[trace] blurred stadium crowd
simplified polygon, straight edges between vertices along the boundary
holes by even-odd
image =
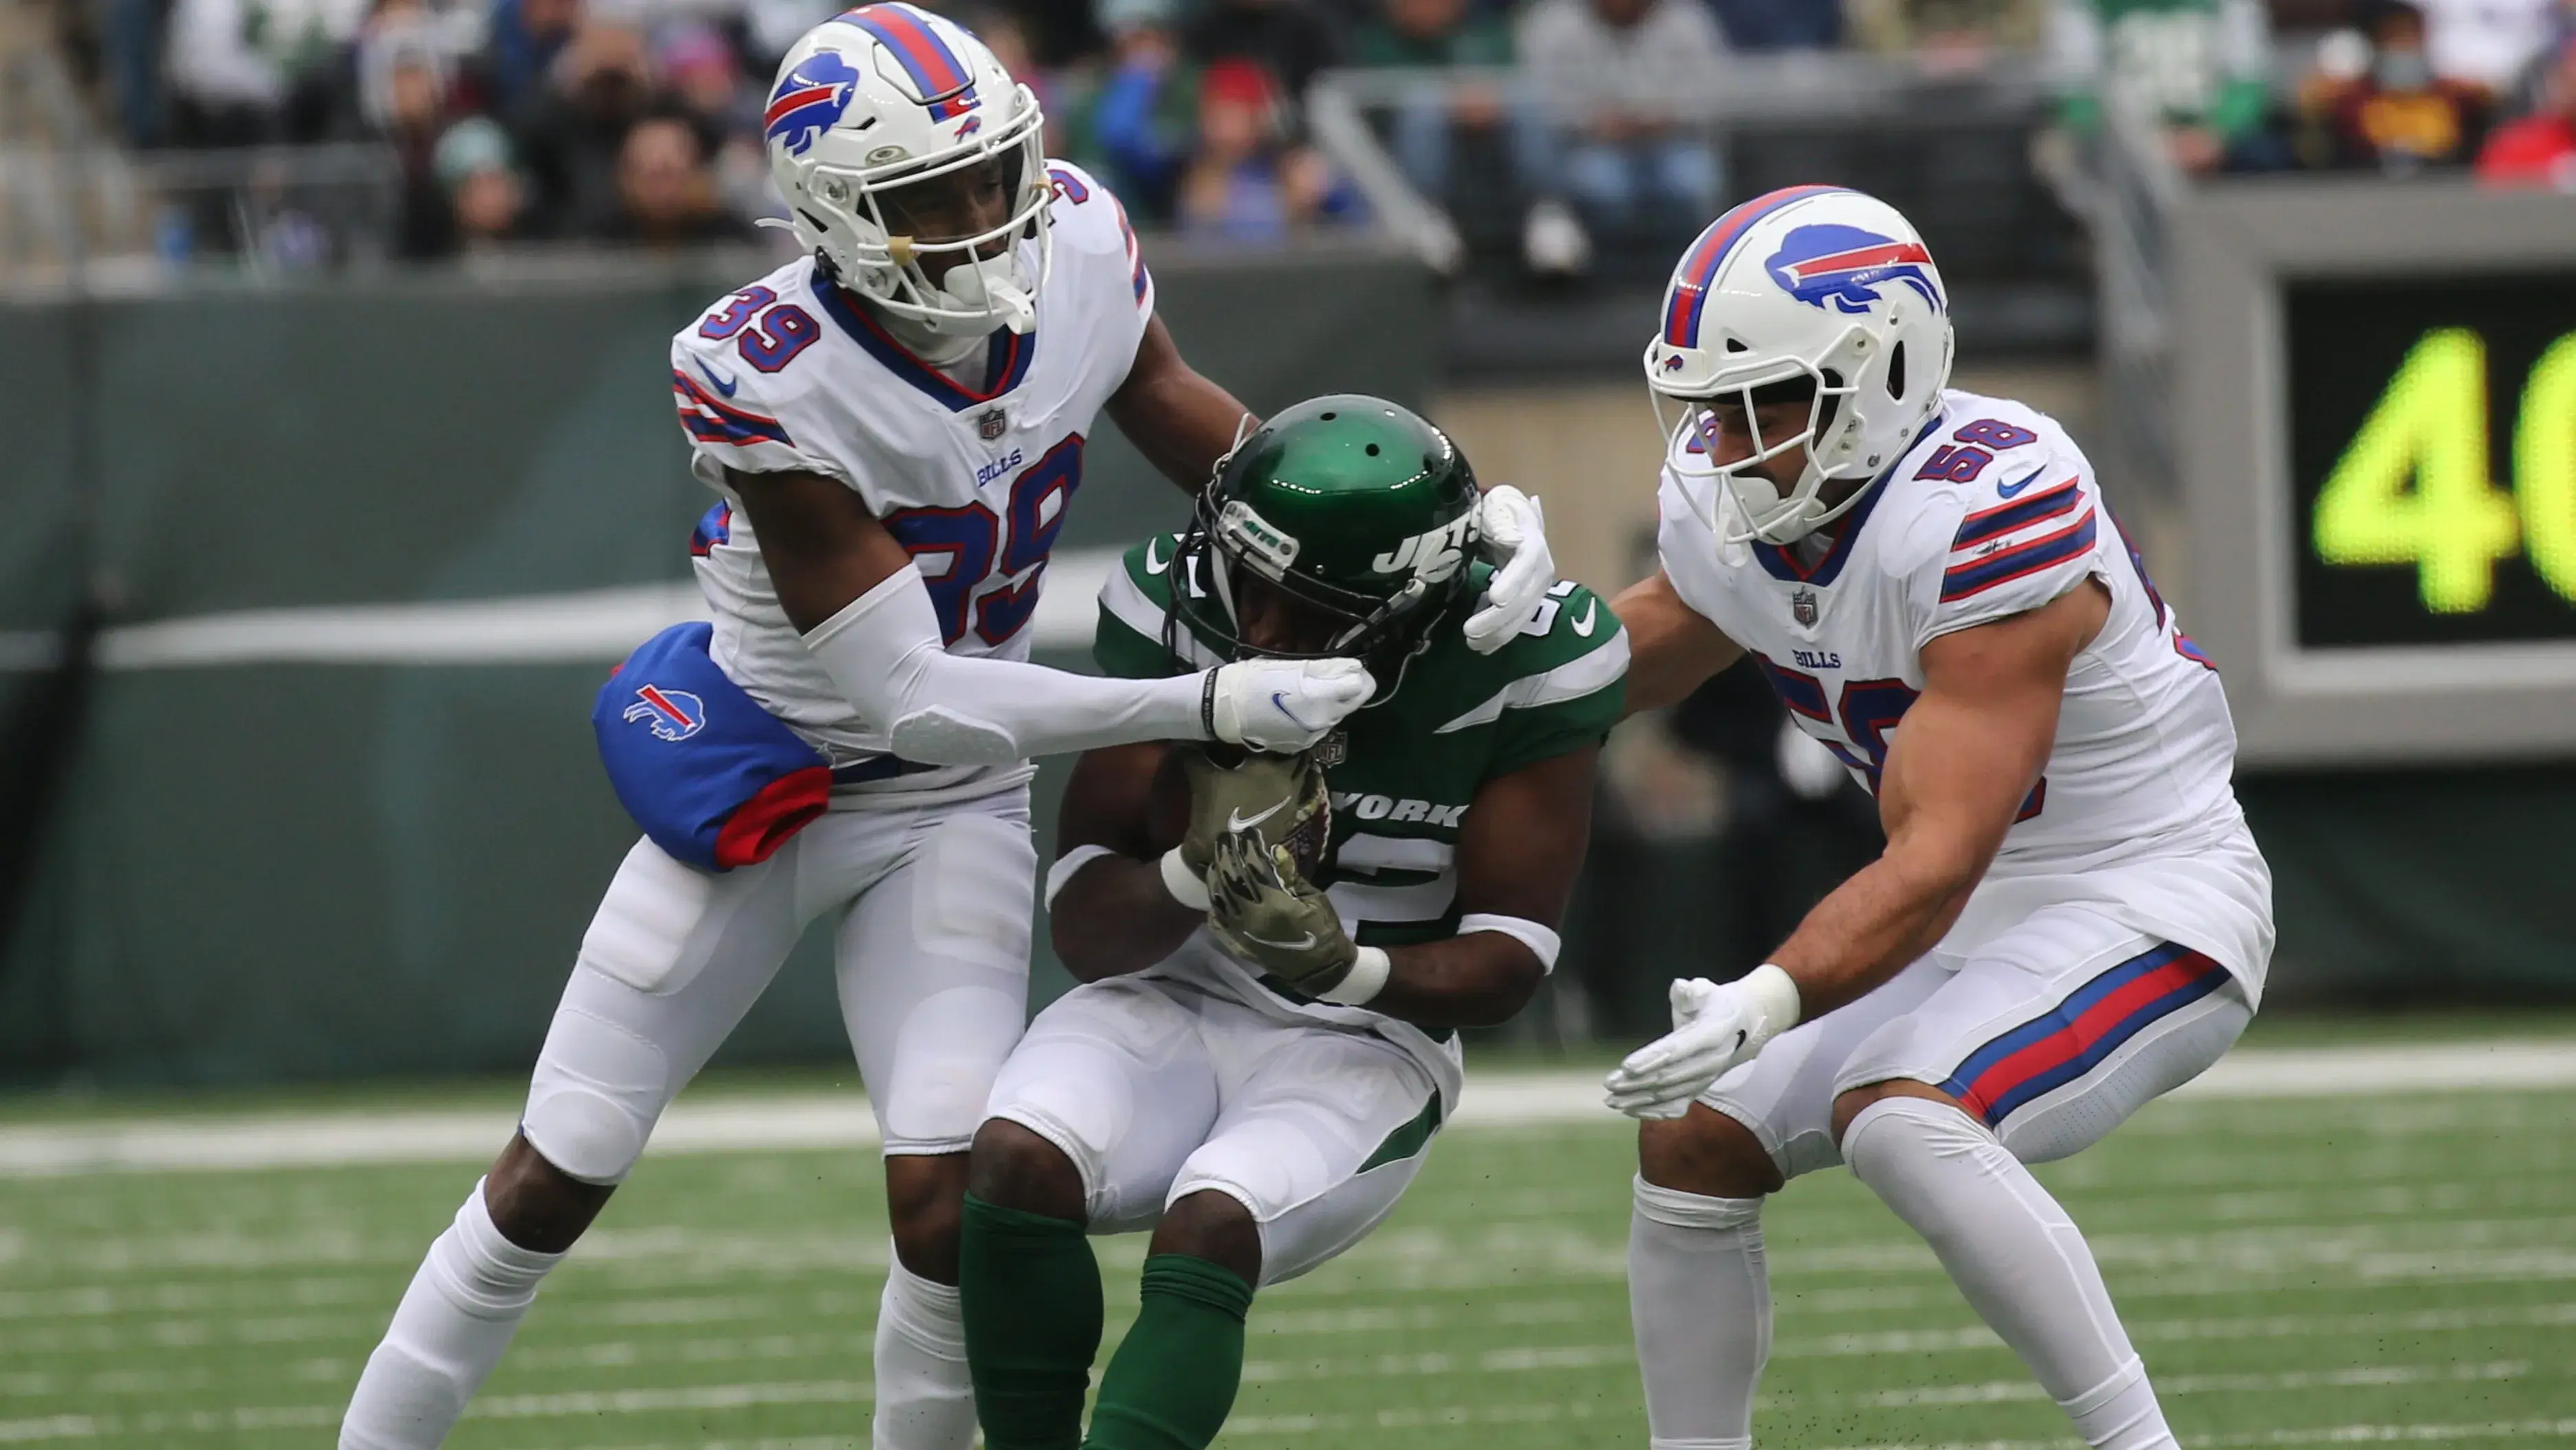
[[[1538,274],[1584,271],[1597,234],[1687,235],[1731,195],[1723,151],[1708,135],[1736,56],[1841,51],[1937,80],[2019,64],[2045,75],[2044,140],[2082,142],[2106,86],[2127,85],[2163,117],[2172,157],[2186,173],[2470,168],[2494,181],[2576,188],[2576,0],[1792,0],[932,0],[978,31],[1047,104],[1053,149],[1109,176],[1141,220],[1233,244],[1262,245],[1367,219],[1362,193],[1311,139],[1300,103],[1315,75],[1336,67],[1399,70],[1375,115],[1385,146],[1420,193],[1443,202],[1463,183],[1509,185],[1522,263]],[[753,238],[756,219],[777,213],[761,152],[760,107],[778,55],[840,0],[55,0],[57,29],[115,133],[140,150],[383,142],[398,156],[403,189],[394,253],[425,260],[498,244],[558,240],[663,246]]]

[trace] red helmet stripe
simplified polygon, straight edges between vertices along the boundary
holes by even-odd
[[[1892,242],[1883,245],[1861,248],[1814,258],[1790,265],[1789,269],[1802,281],[1810,277],[1838,272],[1855,271],[1903,263],[1929,264],[1931,260],[1928,250],[1918,242]]]
[[[1804,197],[1845,188],[1822,185],[1800,185],[1777,190],[1744,202],[1724,214],[1704,231],[1676,272],[1666,306],[1664,341],[1671,346],[1696,346],[1698,328],[1706,294],[1734,243],[1757,222],[1779,208]]]
[[[852,10],[843,17],[865,30],[891,50],[919,88],[924,101],[934,105],[972,87],[973,74],[924,19],[906,5],[877,3]]]
[[[781,94],[768,105],[764,114],[764,127],[774,125],[784,117],[809,104],[831,100],[838,88],[838,82],[801,88]]]

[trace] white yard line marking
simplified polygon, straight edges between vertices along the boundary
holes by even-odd
[[[751,1383],[480,1397],[467,1406],[465,1419],[526,1419],[721,1410],[784,1405],[863,1404],[874,1401],[871,1381],[833,1380],[783,1383]],[[0,1422],[0,1444],[104,1438],[113,1435],[238,1434],[254,1431],[328,1426],[338,1423],[343,1405],[303,1405],[131,1416],[68,1415]]]
[[[508,1110],[320,1112],[0,1127],[0,1178],[51,1177],[110,1172],[211,1171],[482,1160],[495,1153],[513,1128]],[[2172,1096],[2187,1101],[2576,1088],[2576,1042],[2501,1040],[2481,1043],[2359,1048],[2253,1049],[2235,1054]],[[859,1095],[801,1091],[674,1104],[655,1132],[650,1151],[662,1155],[809,1149],[866,1149],[880,1143],[874,1118]],[[1600,1103],[1598,1081],[1588,1070],[1472,1076],[1454,1125],[1462,1129],[1611,1124],[1617,1120]]]
[[[2494,1438],[2576,1438],[2576,1417],[2467,1424],[2354,1424],[2229,1433],[2192,1439],[2194,1446],[2227,1448],[2382,1443],[2435,1443]],[[2080,1442],[2070,1438],[2054,1440],[1991,1440],[1930,1445],[1919,1442],[1839,1447],[1843,1450],[2080,1450]]]
[[[694,582],[671,583],[468,600],[299,607],[214,613],[109,628],[98,637],[95,660],[101,669],[117,671],[275,664],[336,665],[502,665],[617,662],[648,637],[673,624],[708,617],[707,605]],[[1094,634],[1096,594],[1122,553],[1113,547],[1059,551],[1052,557],[1033,621],[1035,643],[1048,648],[1085,648]],[[47,668],[58,657],[59,641],[50,632],[0,632],[0,671]]]
[[[1547,1402],[1465,1405],[1359,1414],[1240,1416],[1228,1422],[1228,1437],[1287,1436],[1392,1429],[1452,1428],[1592,1419],[1597,1413],[1590,1401],[1565,1404]],[[2576,1434],[2576,1418],[2483,1423],[2410,1425],[2354,1424],[2232,1433],[2193,1441],[2197,1447],[2254,1447],[2362,1443],[2433,1443],[2490,1438],[2564,1438]],[[1849,1450],[2068,1450],[2081,1444],[2071,1439],[1999,1441],[1991,1440],[1928,1446],[1922,1442],[1845,1447]],[[1627,1415],[1634,1412],[1619,1408],[1609,1413]]]
[[[2190,1375],[2157,1378],[2155,1388],[2159,1399],[2214,1394],[2268,1393],[2321,1388],[2364,1388],[2451,1382],[2493,1382],[2526,1378],[2533,1368],[2528,1360],[2459,1365],[2375,1365],[2326,1370]],[[2001,1380],[1974,1384],[1867,1392],[1809,1393],[1778,1397],[1773,1404],[1806,1407],[1834,1404],[1852,1404],[1884,1409],[1967,1407],[2047,1399],[2047,1393],[2033,1380]]]

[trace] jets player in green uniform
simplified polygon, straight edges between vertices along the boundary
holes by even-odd
[[[1467,648],[1458,621],[1479,585],[1474,476],[1447,437],[1408,411],[1376,399],[1340,395],[1308,401],[1273,418],[1222,462],[1188,531],[1139,545],[1104,589],[1095,655],[1112,675],[1161,678],[1244,657],[1355,656],[1367,662],[1379,693],[1310,753],[1219,762],[1195,746],[1147,743],[1086,752],[1068,785],[1048,893],[1056,951],[1083,984],[1043,1012],[1002,1070],[972,1152],[961,1264],[967,1352],[990,1450],[1193,1450],[1215,1438],[1242,1371],[1245,1315],[1257,1288],[1302,1274],[1352,1246],[1385,1217],[1418,1170],[1462,1083],[1456,1029],[1508,1020],[1554,965],[1560,916],[1585,852],[1598,743],[1621,713],[1628,641],[1605,603],[1564,582],[1510,644],[1488,656]],[[1103,1320],[1101,1281],[1085,1234],[1152,1229],[1138,1318],[1105,1374],[1087,1439],[1080,1414]]]

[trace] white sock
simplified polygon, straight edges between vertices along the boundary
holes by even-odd
[[[891,1260],[878,1316],[874,1359],[875,1395],[873,1450],[969,1450],[976,1438],[977,1420],[964,1340],[959,1289],[929,1281]]]
[[[1760,1218],[1763,1200],[1711,1198],[1651,1184],[1636,1178],[1628,1266],[1634,1335],[1644,1382],[1652,1450],[1750,1450],[1753,1395],[1771,1345],[1771,1306]]]
[[[1919,1098],[1891,1097],[1872,1103],[1851,1121],[1841,1148],[1849,1169],[1930,1245],[1973,1308],[2022,1359],[2095,1450],[2174,1450],[2175,1442],[2080,1231],[2053,1197],[1985,1128],[1951,1105]]]
[[[539,1282],[565,1255],[534,1252],[509,1243],[492,1223],[479,1179],[451,1226],[435,1240],[395,1312],[384,1338],[368,1360],[340,1430],[340,1450],[430,1450],[439,1445],[502,1355],[533,1300]]]

